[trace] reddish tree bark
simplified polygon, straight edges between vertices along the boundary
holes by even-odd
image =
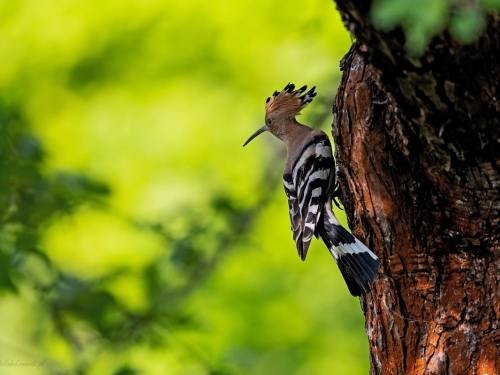
[[[353,232],[381,257],[380,277],[374,285],[372,293],[362,299],[370,348],[371,374],[500,374],[500,122],[500,16],[489,16],[487,28],[476,44],[463,46],[445,34],[434,39],[427,52],[420,58],[409,57],[404,50],[404,37],[402,31],[380,32],[373,28],[368,18],[369,1],[335,0],[346,25],[358,38],[341,63],[343,77],[334,105],[333,133],[343,201]]]

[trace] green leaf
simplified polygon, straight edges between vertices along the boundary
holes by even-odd
[[[467,9],[463,9],[452,17],[450,24],[450,31],[457,40],[462,43],[470,43],[476,40],[479,36],[481,31],[484,27],[484,17],[477,8]]]

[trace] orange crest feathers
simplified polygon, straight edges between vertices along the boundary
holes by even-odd
[[[315,91],[315,86],[308,91],[308,92],[301,96],[302,93],[307,90],[307,86],[304,86],[299,89],[294,91],[295,85],[290,83],[280,92],[275,91],[273,95],[266,100],[266,113],[281,113],[294,116],[299,115],[301,110],[309,104],[317,94]]]

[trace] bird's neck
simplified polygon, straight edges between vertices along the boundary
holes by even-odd
[[[308,134],[312,129],[298,122],[294,119],[291,119],[286,125],[287,132],[280,138],[284,141],[287,147],[288,148],[293,147],[298,142],[300,143]]]

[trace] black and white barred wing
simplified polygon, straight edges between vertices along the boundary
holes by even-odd
[[[298,252],[302,260],[305,260],[311,240],[316,231],[316,226],[321,215],[322,208],[328,195],[329,182],[332,165],[332,152],[330,143],[326,135],[319,135],[306,145],[298,156],[296,161],[292,169],[292,173],[284,175],[284,187],[288,198],[291,227]]]
[[[292,174],[287,174],[283,176],[284,185],[286,196],[287,194],[289,212],[291,224],[291,229],[293,233],[293,238],[297,245],[297,249],[300,255],[302,252],[302,229],[301,216],[299,212],[299,205],[295,188],[292,178]]]

